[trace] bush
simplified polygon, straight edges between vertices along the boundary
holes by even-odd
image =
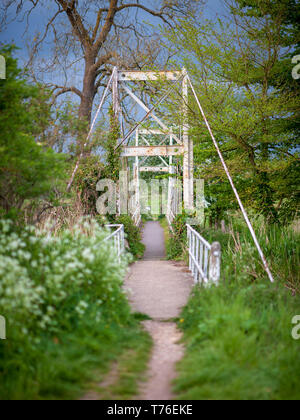
[[[114,223],[123,224],[125,229],[126,237],[129,246],[129,250],[132,255],[136,259],[142,258],[145,250],[145,246],[142,242],[142,238],[140,228],[136,226],[130,216],[122,215],[114,219]]]
[[[17,66],[17,61],[12,58],[13,47],[0,48],[0,55],[5,55],[7,68],[7,78],[0,81],[0,153],[1,157],[0,172],[0,207],[8,214],[17,210],[22,210],[26,207],[27,217],[33,215],[34,210],[41,200],[56,205],[57,192],[61,190],[65,180],[68,167],[65,155],[55,153],[52,149],[48,148],[43,141],[43,136],[47,130],[50,119],[50,107],[49,95],[42,87],[30,84],[26,78],[20,76],[21,72]]]
[[[180,215],[177,215],[172,224],[173,232],[170,232],[170,236],[167,242],[166,246],[167,254],[167,258],[171,260],[181,258],[184,252],[187,241],[187,230],[186,226],[188,215],[184,213]]]
[[[85,222],[75,227],[73,231],[63,230],[58,238],[29,227],[17,230],[11,221],[0,220],[0,312],[7,320],[7,341],[0,341],[0,394],[2,399],[27,398],[58,398],[73,397],[74,389],[91,375],[91,368],[107,366],[109,360],[114,357],[134,336],[134,341],[139,333],[138,323],[132,314],[122,287],[127,265],[126,256],[120,265],[113,246],[103,241],[108,233],[92,222]]]

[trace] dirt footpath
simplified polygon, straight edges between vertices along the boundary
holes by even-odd
[[[174,398],[172,391],[172,382],[176,377],[176,364],[183,356],[184,348],[179,342],[181,338],[181,334],[172,320],[179,317],[182,307],[186,304],[193,286],[193,279],[184,265],[170,261],[162,261],[165,256],[164,231],[158,222],[148,222],[145,226],[143,233],[143,241],[146,246],[144,260],[135,263],[131,268],[130,273],[125,283],[129,298],[134,311],[143,313],[152,318],[144,323],[146,329],[152,336],[154,343],[153,351],[149,365],[148,382],[142,385],[140,394],[136,399],[149,400],[170,400]]]

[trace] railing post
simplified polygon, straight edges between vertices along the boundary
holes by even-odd
[[[191,240],[192,236],[192,233],[189,226],[187,227],[188,233],[188,238],[189,260],[189,268],[191,271],[192,267],[192,261],[191,253],[192,249],[191,251],[192,238]]]
[[[212,245],[210,256],[209,273],[209,284],[213,284],[217,285],[219,284],[221,268],[221,247],[220,243],[216,242],[215,241]]]

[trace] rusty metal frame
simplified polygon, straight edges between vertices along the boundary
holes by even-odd
[[[161,79],[164,79],[174,81],[179,80],[182,74],[181,72],[177,71],[171,72],[173,71],[157,71],[159,72],[151,71],[120,71],[119,69],[118,74],[119,81],[157,81]]]
[[[176,146],[167,145],[165,146],[128,146],[124,147],[121,156],[124,157],[153,157],[158,156],[156,157],[165,156],[181,156],[184,152],[183,146]]]
[[[113,98],[115,114],[120,119],[121,108],[119,102],[119,96],[118,89],[120,84],[124,90],[147,114],[125,137],[123,134],[123,139],[118,146],[123,148],[122,155],[122,169],[125,171],[128,165],[127,160],[130,157],[136,157],[136,168],[140,163],[143,165],[148,157],[157,156],[162,160],[167,169],[163,169],[157,166],[157,172],[166,172],[168,168],[171,175],[172,173],[172,160],[173,156],[183,156],[184,201],[184,206],[186,210],[192,210],[194,206],[193,155],[193,143],[189,136],[188,111],[188,75],[185,69],[181,71],[154,72],[152,71],[126,71],[118,70],[114,76],[113,89]],[[183,100],[181,105],[184,117],[184,124],[182,128],[182,140],[177,137],[174,132],[153,113],[158,107],[170,94],[174,86],[161,98],[158,101],[152,109],[147,106],[126,86],[124,82],[157,81],[165,80],[176,82],[182,81],[182,94]],[[138,139],[135,146],[122,146],[134,133],[138,133],[141,125],[147,118],[151,118],[160,126],[162,130],[150,130],[141,129],[140,134],[136,134]],[[157,135],[164,135],[164,138],[159,145],[151,145],[149,141],[142,137],[147,146],[141,146],[139,143],[139,135],[146,135],[150,134]],[[170,145],[162,145],[170,137]],[[140,169],[135,171],[135,176],[139,178]],[[154,172],[156,168],[142,167]],[[162,158],[169,157],[169,164]],[[140,157],[144,157],[143,162],[139,162]],[[175,140],[178,145],[173,145]],[[172,188],[170,187],[170,194]]]

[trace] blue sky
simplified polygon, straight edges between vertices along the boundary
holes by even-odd
[[[0,41],[4,43],[14,43],[21,49],[26,49],[26,42],[27,38],[31,38],[37,32],[42,32],[48,20],[48,18],[51,13],[51,4],[49,1],[49,7],[39,8],[34,11],[31,16],[29,30],[26,34],[26,21],[17,20],[9,24],[5,30],[0,33]],[[222,15],[224,11],[224,0],[208,0],[204,10],[206,18],[214,18],[217,14]],[[147,19],[153,24],[159,24],[158,20],[147,15]],[[18,55],[22,56],[25,54],[20,51]]]
[[[0,35],[0,42],[7,43],[14,43],[19,49],[16,54],[20,61],[20,65],[27,62],[28,56],[27,47],[28,41],[32,40],[37,32],[43,33],[43,32],[51,14],[51,17],[53,14],[53,0],[48,0],[48,6],[43,8],[39,7],[33,11],[29,21],[29,26],[27,32],[27,22],[19,19],[12,22],[7,27]],[[204,10],[204,16],[211,19],[215,18],[218,13],[220,17],[224,12],[224,0],[208,0]],[[58,70],[54,71],[49,71],[46,76],[46,81],[52,83],[64,85],[63,76]],[[83,76],[82,73],[82,63],[78,63],[76,71],[72,72],[72,84],[79,88],[81,88]],[[147,14],[141,17],[148,21],[153,25],[157,25],[161,23],[161,21]],[[42,52],[42,56],[48,57],[51,43],[45,43]],[[145,0],[143,4],[147,4],[148,7],[153,6],[153,2],[147,2]],[[73,100],[77,100],[76,95],[71,95]]]

